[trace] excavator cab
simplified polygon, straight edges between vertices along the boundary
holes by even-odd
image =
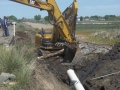
[[[52,45],[51,41],[52,37],[52,31],[50,31],[46,30],[46,32],[43,28],[39,31],[41,32],[38,32],[35,36],[35,45],[41,48],[48,49],[52,49]]]

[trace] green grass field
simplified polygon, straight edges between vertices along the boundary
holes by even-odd
[[[104,36],[105,35],[102,36],[98,36],[100,35],[96,36],[92,36],[92,34],[102,32],[106,31],[104,32],[106,32],[112,36],[112,32],[114,35],[114,32],[120,32],[120,22],[106,22],[109,24],[98,24],[98,21],[97,24],[93,24],[90,22],[86,22],[87,24],[78,23],[77,26],[76,34],[78,38],[80,38],[80,40],[87,42],[89,42],[99,44],[107,44],[112,45],[118,42],[120,42],[120,38],[119,37],[112,39],[107,38],[103,38]],[[85,37],[85,38],[78,37],[80,36]]]

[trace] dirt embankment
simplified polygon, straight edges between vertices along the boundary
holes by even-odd
[[[40,64],[38,61],[37,63],[38,65],[34,68],[33,73],[31,78],[33,85],[34,86],[32,90],[72,90],[71,87],[63,83],[59,77],[59,76],[51,72],[47,66],[43,64]]]
[[[119,77],[120,73],[117,73],[114,75],[109,76],[102,78],[94,80],[89,80],[91,79],[102,76],[110,74],[117,72],[119,72],[120,70],[120,66],[119,68],[120,64],[120,43],[116,43],[118,44],[115,44],[111,50],[107,53],[104,55],[100,55],[99,58],[99,62],[97,67],[90,73],[88,78],[87,79],[87,86],[88,86],[94,89],[95,90],[120,90],[120,79]]]
[[[71,64],[67,65],[61,64],[62,57],[54,57],[42,60],[36,60],[35,67],[31,76],[31,80],[33,84],[31,85],[34,85],[30,87],[31,89],[32,90],[74,90],[74,88],[70,83],[66,72],[67,72],[68,69],[73,69],[82,83],[86,89],[87,90],[118,90],[120,89],[120,85],[119,80],[120,82],[119,75],[120,74],[118,74],[95,80],[92,80],[93,78],[108,74],[116,72],[118,72],[120,68],[119,69],[120,63],[120,43],[114,45],[111,50],[109,47],[105,47],[103,44],[103,48],[101,45],[94,45],[86,43],[81,44],[79,45],[85,48],[82,50],[81,51],[83,58],[80,59],[81,62],[76,64]],[[34,39],[29,36],[33,33],[31,31],[31,34],[26,32],[16,32],[16,35],[21,39],[16,39],[17,43],[20,44],[20,41],[25,42],[29,42],[25,44],[30,44],[30,42]],[[81,57],[80,55],[77,57]],[[101,52],[98,51],[102,50],[101,51]]]

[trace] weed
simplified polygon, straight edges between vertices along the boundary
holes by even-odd
[[[18,90],[25,86],[25,85],[29,85],[30,84],[30,80],[31,70],[30,70],[28,62],[34,58],[34,55],[32,51],[30,50],[28,50],[27,46],[15,47],[17,46],[10,47],[7,49],[3,46],[1,46],[0,49],[1,53],[0,51],[0,72],[5,72],[14,74],[16,76],[16,80],[17,84],[7,88],[7,89],[4,90]]]
[[[111,34],[114,34],[114,32],[119,32],[119,30],[96,30],[92,29],[94,30],[77,30],[76,32],[77,38],[78,38],[83,41],[88,42],[99,44],[105,44],[112,45],[118,42],[120,42],[120,38],[119,37],[117,38],[118,37],[111,39],[109,38],[111,37],[103,38],[106,36],[104,34],[106,33],[101,33],[103,34],[101,35],[94,36],[93,34],[98,33],[103,31],[107,32],[108,35],[109,33],[109,36],[116,36]],[[87,37],[82,39],[81,36],[83,37]]]
[[[25,26],[21,24],[16,27],[18,31],[19,30],[24,30],[22,31],[26,30]]]

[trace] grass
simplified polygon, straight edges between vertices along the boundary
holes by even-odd
[[[17,30],[21,30],[25,31],[26,29],[26,27],[24,25],[20,24],[19,23],[16,27]]]
[[[111,40],[107,38],[106,39],[101,36],[95,36],[97,37],[92,36],[92,34],[97,32],[104,31],[108,31],[109,33],[113,33],[115,31],[119,31],[119,29],[113,30],[109,29],[111,30],[105,30],[101,29],[95,30],[97,29],[89,29],[85,30],[77,30],[76,32],[76,36],[77,34],[79,39],[80,38],[80,40],[87,42],[89,42],[99,44],[105,44],[112,45],[118,42],[120,42],[120,38],[116,38]],[[79,35],[83,35],[81,36],[85,37],[87,38],[81,39],[79,36]]]
[[[76,26],[76,28],[80,30],[89,29],[98,29],[96,30],[100,29],[104,29],[108,30],[113,29],[120,29],[120,22],[116,21],[91,21],[93,22],[89,21],[81,21],[83,22],[78,22]]]
[[[76,30],[76,34],[81,35],[88,36],[97,31],[95,30]]]
[[[35,54],[34,56],[33,51],[29,50],[28,50],[27,46],[23,46],[19,47],[17,46],[11,47],[8,49],[7,49],[3,46],[1,46],[0,49],[1,53],[0,51],[0,72],[12,73],[13,74],[16,76],[16,80],[17,84],[13,86],[11,86],[4,90],[18,90],[25,86],[30,84],[30,79],[31,71],[33,70],[30,70],[28,62],[29,64],[31,60],[34,59]]]
[[[91,37],[93,38],[88,38],[84,41],[89,42],[99,44],[114,45],[116,43],[120,42],[120,38],[112,39],[113,40],[107,39],[105,39],[101,37]]]
[[[16,28],[17,31],[25,31],[36,30],[34,27],[33,29],[31,25],[28,25],[24,23],[17,23]]]

